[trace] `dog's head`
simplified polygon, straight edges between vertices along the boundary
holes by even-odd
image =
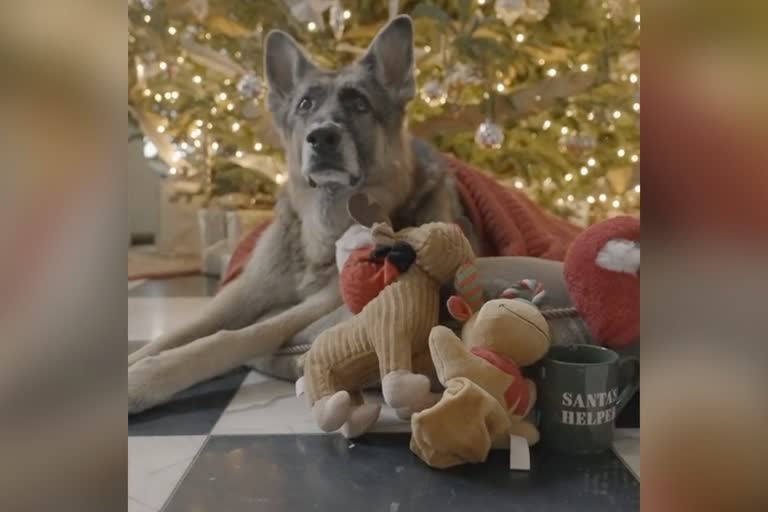
[[[270,87],[268,106],[285,146],[287,163],[292,180],[302,180],[313,187],[352,189],[371,181],[384,182],[385,176],[372,176],[386,163],[395,167],[404,163],[396,161],[404,153],[402,132],[405,106],[413,98],[415,91],[413,67],[413,30],[410,18],[400,15],[386,25],[374,39],[366,53],[356,62],[336,72],[322,69],[313,64],[293,39],[282,31],[271,31],[266,38],[265,71]]]

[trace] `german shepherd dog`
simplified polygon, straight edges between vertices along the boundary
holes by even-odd
[[[191,322],[163,335],[128,356],[129,413],[139,412],[169,399],[175,393],[241,365],[256,357],[268,355],[315,321],[343,308],[335,259],[335,243],[352,223],[345,206],[352,193],[364,192],[384,208],[396,228],[433,221],[454,222],[462,215],[454,180],[446,173],[439,154],[427,144],[409,136],[404,126],[405,108],[415,93],[412,21],[406,15],[392,19],[377,35],[364,55],[356,62],[336,72],[316,67],[292,38],[282,31],[271,31],[266,38],[265,71],[269,85],[268,106],[283,142],[289,178],[276,203],[274,221],[261,236],[243,273],[226,287]]]

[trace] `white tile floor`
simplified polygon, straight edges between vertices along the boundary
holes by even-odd
[[[323,434],[316,425],[303,398],[296,397],[293,383],[273,379],[256,372],[251,372],[241,385],[237,393],[223,413],[212,432],[213,435],[297,434]],[[639,481],[640,473],[640,429],[616,429],[614,451]],[[403,432],[410,432],[410,423],[398,419],[392,409],[383,405],[380,418],[371,431],[380,433]],[[382,403],[382,399],[380,393],[368,392],[365,400]]]
[[[128,286],[127,288],[129,291],[145,283],[147,281],[144,279],[140,279],[138,280],[128,281]]]
[[[173,328],[178,326],[196,315],[206,303],[211,299],[206,297],[144,298],[128,297],[128,341],[148,341]]]
[[[320,433],[303,398],[296,397],[293,383],[276,380],[251,371],[223,412],[209,435]],[[206,441],[208,435],[184,436],[130,437],[128,442],[129,462],[129,512],[157,512],[161,509]],[[160,298],[128,297],[128,341],[147,341],[198,313],[200,309],[211,298],[201,297],[182,297]],[[639,480],[640,470],[640,442],[639,429],[617,430],[614,451]],[[374,432],[408,432],[411,425],[396,418],[392,410],[384,406]],[[374,393],[367,398],[381,400]]]
[[[614,438],[614,451],[639,481],[640,479],[640,428],[632,429],[617,429]]]
[[[205,441],[207,436],[161,436],[157,437],[128,437],[128,512],[159,511],[183,476]]]
[[[261,434],[277,434],[322,433],[314,421],[304,398],[295,396],[294,384],[268,377],[252,371],[245,380],[214,428],[212,434],[217,435]],[[371,431],[376,432],[410,432],[410,424],[397,418],[393,410],[383,406],[378,422]],[[366,400],[382,402],[380,394],[374,393],[366,393]]]

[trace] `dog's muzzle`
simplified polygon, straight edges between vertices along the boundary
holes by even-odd
[[[360,175],[355,147],[350,137],[336,123],[326,123],[315,127],[309,132],[303,146],[303,166],[302,173],[311,187],[351,187],[357,185],[360,180]]]
[[[307,180],[308,184],[313,188],[325,186],[330,186],[355,187],[360,181],[360,176],[353,176],[343,171],[321,171],[308,174]]]

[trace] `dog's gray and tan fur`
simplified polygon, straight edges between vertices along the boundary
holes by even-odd
[[[270,88],[268,104],[284,144],[289,178],[275,207],[275,220],[260,239],[242,275],[225,287],[192,322],[161,336],[129,356],[128,380],[129,412],[138,412],[164,401],[185,388],[236,367],[257,356],[268,355],[307,326],[342,307],[335,264],[335,242],[351,224],[345,205],[352,192],[364,191],[384,207],[398,227],[433,221],[455,221],[459,216],[459,206],[452,180],[443,172],[439,156],[427,145],[409,137],[404,127],[405,106],[414,96],[412,23],[408,17],[394,18],[376,37],[365,55],[357,62],[336,72],[316,68],[288,35],[275,30],[266,39],[265,68]]]

